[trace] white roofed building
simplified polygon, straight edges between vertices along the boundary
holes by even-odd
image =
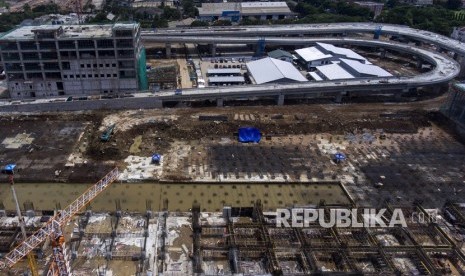
[[[345,59],[340,59],[340,62],[335,62],[329,65],[317,66],[315,72],[309,72],[309,76],[315,81],[328,80],[337,80],[358,78],[375,77],[390,77],[393,75],[381,68],[375,65],[371,64],[365,64],[355,60]]]
[[[307,81],[307,80],[291,63],[273,58],[268,57],[258,60],[249,62],[246,64],[249,74],[251,78],[255,84],[274,83],[302,82]]]
[[[380,67],[372,64],[365,64],[354,60],[346,59],[340,59],[340,61],[339,65],[347,71],[349,72],[353,75],[357,77],[390,77],[393,75],[388,72]]]
[[[351,79],[355,78],[353,75],[348,72],[338,64],[334,63],[330,64],[316,67],[316,72],[312,72],[312,73],[317,75],[317,77],[316,77],[312,75],[312,78],[317,81],[322,80],[334,80],[347,79]]]
[[[202,3],[202,7],[198,8],[199,12],[198,19],[207,21],[222,20],[230,20],[234,22],[240,21],[242,19],[272,20],[284,19],[295,15],[289,8],[286,2],[282,1],[283,2],[240,2],[242,3],[234,2],[212,3]]]
[[[318,66],[331,63],[331,61],[337,59],[330,54],[323,53],[322,51],[321,51],[316,47],[307,47],[309,48],[297,49],[296,52],[297,54],[301,63],[306,64],[308,69]]]
[[[308,69],[327,64],[329,64],[334,61],[337,61],[341,58],[356,60],[360,62],[369,64],[369,62],[363,57],[350,49],[343,48],[335,46],[331,44],[317,42],[315,46],[301,49],[297,49],[296,52],[299,58],[300,62],[306,65]]]

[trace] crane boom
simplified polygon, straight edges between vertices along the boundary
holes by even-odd
[[[47,238],[55,233],[61,233],[61,226],[68,222],[69,220],[85,206],[110,185],[118,178],[119,174],[118,168],[115,168],[99,181],[88,189],[72,203],[65,208],[48,221],[46,225],[30,236],[21,243],[14,249],[4,256],[4,260],[0,261],[0,269],[13,266],[35,248],[47,239]]]

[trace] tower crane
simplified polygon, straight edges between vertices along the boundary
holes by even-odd
[[[2,173],[9,175],[8,176],[10,186],[14,200],[15,205],[19,223],[22,236],[24,240],[27,239],[27,235],[25,225],[26,227],[25,222],[21,212],[18,200],[14,186],[14,168],[17,166],[14,164],[8,164],[2,171]],[[32,252],[28,252],[27,254],[28,264],[31,271],[32,276],[38,276],[37,265],[35,258]]]
[[[4,256],[4,260],[0,260],[0,271],[10,268],[30,253],[35,248],[50,238],[53,249],[52,257],[52,261],[47,275],[70,275],[70,267],[66,256],[66,252],[64,242],[64,238],[61,227],[71,220],[71,218],[109,186],[118,178],[119,174],[118,168],[114,168],[105,176],[99,181],[89,188],[73,202],[50,219],[47,224],[32,235],[26,238],[14,249]],[[16,207],[19,209],[19,205]]]

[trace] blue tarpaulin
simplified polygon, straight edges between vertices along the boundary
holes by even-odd
[[[7,174],[12,174],[14,173],[14,169],[16,166],[16,164],[9,164],[5,166],[1,171],[2,173]]]
[[[261,134],[259,130],[259,129],[251,127],[242,127],[244,128],[239,128],[238,136],[239,142],[246,143],[252,142],[257,143],[261,140]]]
[[[161,159],[161,155],[159,154],[156,154],[152,155],[152,162],[155,163],[159,163]]]
[[[346,159],[346,158],[345,154],[339,152],[337,153],[336,153],[334,157],[335,157],[335,161],[338,163]]]

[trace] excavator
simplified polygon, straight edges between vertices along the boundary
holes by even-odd
[[[23,236],[24,240],[15,248],[4,256],[0,261],[0,274],[11,268],[23,258],[27,256],[30,269],[33,276],[38,275],[37,267],[32,250],[44,243],[48,238],[51,242],[52,248],[52,256],[50,265],[47,272],[47,276],[62,276],[71,275],[71,271],[65,243],[65,239],[61,229],[68,222],[80,211],[111,184],[118,179],[119,174],[118,167],[112,170],[99,181],[89,188],[68,206],[59,212],[47,222],[47,224],[33,234],[27,237],[24,224],[13,184],[13,167],[10,174],[10,181]]]

